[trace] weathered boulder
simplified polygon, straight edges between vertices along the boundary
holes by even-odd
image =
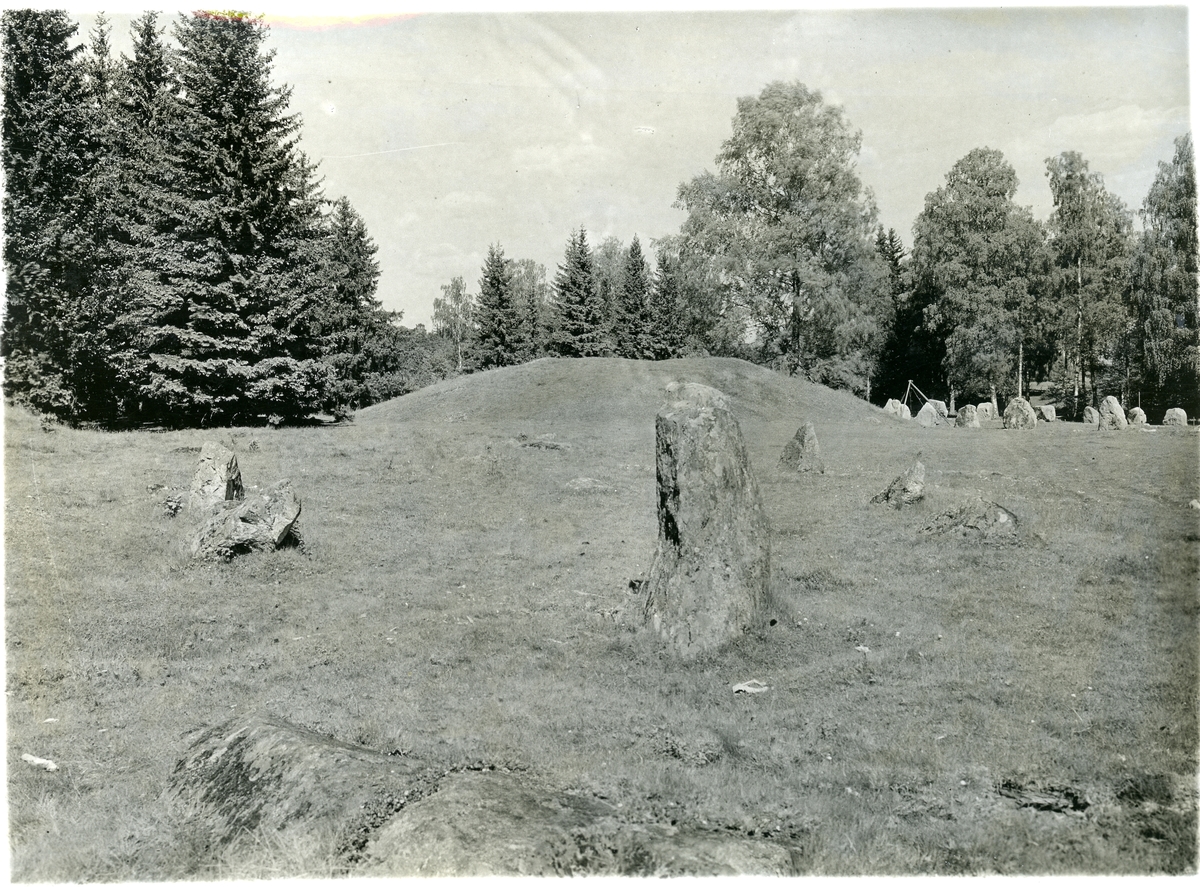
[[[1129,426],[1143,426],[1147,424],[1147,418],[1145,412],[1139,407],[1133,407],[1128,414],[1127,419]]]
[[[1010,399],[1004,411],[1003,422],[1005,429],[1026,429],[1036,427],[1037,416],[1032,406],[1023,397],[1015,397]]]
[[[770,570],[770,532],[739,426],[718,391],[684,391],[685,398],[665,407],[656,417],[656,449],[658,508],[658,542],[645,585],[647,595],[642,615],[678,655],[687,659],[721,645],[756,623],[767,600]]]
[[[889,399],[885,405],[884,410],[901,419],[910,419],[912,415],[908,406],[904,403],[895,399]]]
[[[976,409],[978,418],[982,421],[989,421],[997,417],[994,405],[989,401],[977,405]]]
[[[899,476],[885,489],[871,499],[872,504],[884,504],[897,509],[913,504],[921,500],[924,495],[925,466],[918,459],[909,469]]]
[[[1091,406],[1086,406],[1083,412],[1083,423],[1094,427],[1098,427],[1100,420],[1100,415],[1097,409]]]
[[[1172,408],[1167,410],[1162,423],[1165,426],[1178,426],[1187,427],[1187,416],[1185,411],[1180,408]]]
[[[789,851],[779,844],[693,823],[674,826],[624,820],[620,806],[587,793],[557,789],[521,767],[513,771],[482,763],[448,770],[412,755],[388,755],[326,737],[270,715],[251,714],[199,732],[170,777],[168,792],[191,817],[195,836],[234,853],[240,838],[250,847],[277,840],[355,875],[430,876],[617,874],[640,875],[796,874]]]
[[[786,875],[794,873],[789,851],[774,842],[705,829],[623,821],[615,805],[589,796],[555,791],[524,774],[485,771],[450,773],[442,779],[438,792],[406,805],[364,846],[365,865],[355,874],[392,877],[553,875],[702,876],[743,874]]]
[[[1002,506],[976,496],[936,516],[922,531],[928,534],[945,534],[950,533],[987,542],[1010,542],[1016,540],[1018,521],[1014,514]]]
[[[800,472],[813,471],[824,473],[824,467],[814,426],[812,422],[806,422],[784,448],[779,463],[786,468]]]
[[[237,718],[196,734],[185,755],[177,764],[169,781],[169,792],[202,815],[221,844],[246,831],[285,832],[336,839],[335,835],[352,833],[367,809],[392,806],[420,793],[423,766],[412,758],[389,756],[323,736],[270,715],[254,714]]]
[[[221,444],[209,441],[203,444],[198,465],[194,473],[188,497],[189,509],[205,511],[226,501],[242,500],[244,496],[242,479],[236,455]]]
[[[702,406],[713,406],[728,410],[730,408],[725,394],[717,389],[697,383],[684,381],[673,381],[667,385],[665,390],[670,397],[672,403],[687,402]]]
[[[1037,408],[1038,416],[1040,420],[1049,422],[1056,421],[1056,408],[1052,405],[1042,405]]]
[[[977,408],[971,405],[965,405],[959,410],[955,419],[955,423],[956,427],[980,428],[980,423]]]
[[[1115,396],[1109,395],[1102,400],[1099,410],[1099,430],[1122,430],[1127,428],[1128,424],[1123,407]]]
[[[944,401],[936,400],[928,400],[927,403],[932,405],[942,419],[944,420],[948,419],[949,415],[948,408]]]
[[[914,420],[923,427],[929,428],[942,425],[946,423],[945,413],[938,411],[933,401],[927,401],[918,412]]]
[[[256,550],[273,550],[281,546],[292,534],[301,511],[301,502],[285,479],[268,492],[241,502],[232,501],[217,510],[204,524],[193,539],[191,551],[194,558],[229,560],[234,556]]]

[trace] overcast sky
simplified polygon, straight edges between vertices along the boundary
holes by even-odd
[[[1051,208],[1044,158],[1076,149],[1133,210],[1139,208],[1161,161],[1171,158],[1174,139],[1190,129],[1187,7],[975,10],[929,9],[571,14],[435,14],[348,19],[270,16],[275,81],[293,87],[292,109],[304,117],[302,148],[319,163],[328,197],[348,196],[377,242],[382,273],[379,294],[386,308],[404,311],[404,325],[428,324],[440,286],[461,275],[474,292],[489,243],[499,243],[509,258],[535,258],[553,275],[572,229],[583,224],[593,245],[609,234],[627,243],[636,232],[643,244],[678,230],[684,213],[672,207],[679,184],[712,166],[741,96],[756,94],[771,80],[799,80],[837,105],[863,138],[858,172],[875,194],[882,224],[899,232],[907,248],[926,194],[940,186],[953,163],[977,146],[1001,149],[1021,179],[1017,199],[1044,220]],[[111,14],[119,50],[128,47],[128,15]],[[76,11],[84,33],[92,18]]]

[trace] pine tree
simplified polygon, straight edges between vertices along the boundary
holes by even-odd
[[[546,281],[546,270],[544,266],[530,259],[521,259],[513,264],[513,297],[519,312],[519,321],[524,351],[518,356],[521,361],[533,360],[544,355],[546,346],[546,323],[548,288]]]
[[[528,349],[521,328],[519,311],[515,303],[512,282],[513,270],[510,262],[505,259],[503,249],[496,243],[489,248],[482,270],[479,298],[475,315],[476,327],[471,348],[475,364],[481,368],[512,365],[520,361],[520,354]]]
[[[597,287],[591,251],[587,242],[585,229],[581,228],[571,234],[562,264],[558,268],[554,281],[555,299],[555,328],[551,336],[551,345],[556,354],[568,357],[599,356],[611,353],[612,347],[606,331],[603,306]]]

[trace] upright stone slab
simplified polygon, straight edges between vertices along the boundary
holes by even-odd
[[[1013,397],[1008,403],[1005,408],[1003,421],[1005,429],[1030,429],[1036,427],[1037,416],[1032,406],[1023,397]]]
[[[784,467],[799,472],[815,471],[819,473],[824,473],[824,467],[814,426],[812,422],[806,422],[797,432],[785,447],[780,459],[780,464]]]
[[[1187,427],[1187,416],[1185,411],[1180,408],[1172,408],[1167,410],[1162,423],[1165,426],[1176,426]]]
[[[1056,421],[1056,408],[1052,405],[1042,405],[1037,408],[1040,420],[1049,422]]]
[[[882,504],[898,509],[919,502],[924,496],[923,492],[925,475],[925,468],[922,462],[918,459],[909,469],[899,476],[885,489],[871,499],[872,504]]]
[[[945,424],[945,418],[943,413],[939,412],[932,401],[927,401],[918,412],[916,416],[916,422],[926,428],[938,426]]]
[[[960,427],[980,428],[980,424],[977,407],[970,405],[965,405],[959,410],[955,420],[955,426]]]
[[[202,446],[199,463],[195,471],[189,493],[188,504],[192,510],[206,510],[225,501],[240,500],[244,497],[243,485],[236,455],[221,444],[209,441]]]
[[[1123,407],[1115,396],[1109,395],[1101,402],[1099,410],[1099,430],[1124,430],[1128,424]]]
[[[690,385],[684,399],[666,406],[656,417],[656,449],[658,504],[658,541],[647,579],[644,618],[681,658],[692,658],[738,636],[758,620],[767,601],[770,572],[769,528],[738,423],[718,391]]]
[[[926,402],[932,405],[940,417],[944,420],[948,419],[949,415],[948,408],[944,401],[936,400],[930,400]]]
[[[976,413],[980,421],[989,421],[997,417],[992,403],[989,401],[978,404],[976,408]]]
[[[1097,409],[1091,406],[1087,406],[1084,410],[1083,415],[1083,423],[1094,428],[1099,426],[1100,421],[1100,415]]]
[[[1132,426],[1143,426],[1147,424],[1147,418],[1145,412],[1139,407],[1134,407],[1129,412],[1127,418],[1128,424]]]
[[[906,406],[901,402],[893,398],[888,400],[883,408],[885,411],[902,419],[901,408]]]

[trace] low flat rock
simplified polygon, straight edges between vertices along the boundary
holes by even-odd
[[[924,533],[938,535],[949,534],[991,542],[1007,542],[1016,541],[1018,520],[1012,512],[998,504],[976,496],[955,507],[938,515],[923,529]]]
[[[551,790],[525,774],[494,772],[455,772],[443,778],[438,792],[406,806],[365,846],[365,866],[355,873],[367,876],[440,877],[587,875],[786,875],[794,872],[789,851],[773,842],[714,832],[690,831],[666,825],[621,822],[615,806],[591,797]]]
[[[1115,396],[1109,395],[1104,398],[1099,409],[1099,429],[1108,431],[1117,430],[1125,430],[1129,425],[1123,408]]]
[[[813,422],[806,422],[797,431],[795,435],[788,443],[781,454],[780,463],[784,468],[799,472],[814,471],[818,473],[824,473],[824,465],[820,455],[820,448]]]
[[[1037,421],[1037,414],[1027,400],[1021,397],[1012,397],[1005,408],[1003,420],[1005,429],[1031,429],[1036,427]]]
[[[1181,408],[1172,408],[1167,410],[1163,420],[1162,425],[1166,426],[1187,427],[1187,413]]]
[[[245,832],[291,832],[320,837],[334,844],[363,827],[362,816],[365,810],[394,807],[419,793],[424,767],[410,758],[388,756],[326,737],[268,714],[254,714],[234,719],[199,733],[170,776],[169,791],[201,813],[214,825],[217,838],[224,843]]]
[[[924,498],[924,490],[925,468],[922,462],[917,459],[911,467],[898,477],[885,489],[871,499],[872,504],[883,504],[897,509],[914,504]]]
[[[274,550],[281,546],[292,534],[301,511],[301,503],[286,479],[268,492],[240,502],[236,501],[227,502],[210,517],[195,535],[191,547],[193,558],[228,560],[235,556],[253,551]]]
[[[971,405],[965,405],[959,410],[955,419],[955,423],[956,427],[978,428],[981,427],[977,408]]]

